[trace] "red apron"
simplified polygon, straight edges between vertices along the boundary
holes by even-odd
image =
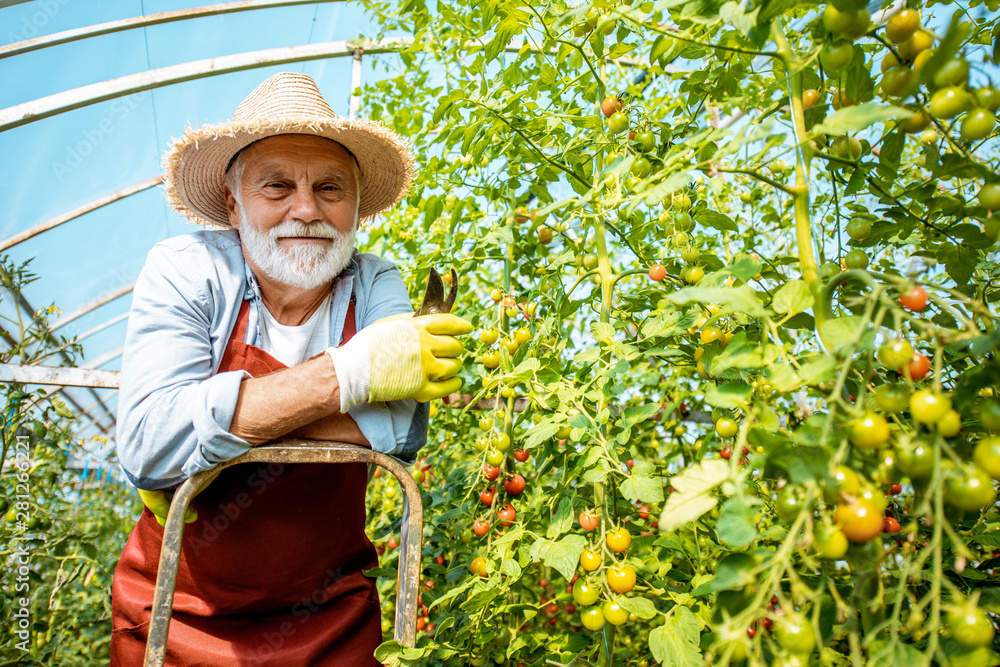
[[[377,555],[365,532],[365,494],[368,476],[366,464],[269,464],[242,464],[225,469],[192,503],[200,518],[185,527],[165,664],[174,667],[235,665],[314,666],[379,666],[372,653],[382,640],[380,610],[375,582],[360,573],[377,565]],[[163,531],[148,508],[144,508],[116,567],[112,589],[111,667],[137,667],[143,663]],[[244,370],[257,377],[286,367],[263,350],[244,343],[249,307],[244,300],[218,372]],[[343,329],[345,343],[354,333],[354,305],[352,301]]]

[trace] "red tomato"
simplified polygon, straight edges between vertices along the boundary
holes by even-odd
[[[506,527],[512,525],[516,517],[516,512],[513,506],[509,503],[507,503],[504,508],[499,511],[498,514],[500,525]]]
[[[476,535],[481,536],[485,535],[489,530],[489,523],[477,519],[473,524],[472,530]]]
[[[501,471],[499,467],[490,465],[488,463],[483,466],[483,474],[486,479],[490,481],[495,481],[499,476]]]
[[[914,380],[919,380],[926,376],[930,369],[931,365],[929,357],[919,353],[915,353],[911,361],[905,370],[908,371],[910,378]],[[900,373],[905,375],[904,369],[900,369]]]
[[[649,509],[648,505],[643,505],[639,507],[638,515],[640,518],[647,519],[649,516]]]
[[[513,452],[514,459],[519,462],[526,462],[529,457],[529,452],[525,449],[518,449]]]
[[[666,277],[666,269],[661,263],[655,263],[650,266],[648,273],[649,278],[655,282],[660,282]]]
[[[882,532],[885,533],[897,533],[901,531],[901,527],[899,523],[895,518],[891,517],[886,517],[883,519]]]
[[[525,480],[523,476],[519,474],[515,474],[514,476],[504,482],[504,488],[507,493],[512,496],[518,496],[525,490]]]
[[[579,519],[580,526],[586,531],[594,530],[597,527],[599,520],[597,516],[585,511],[580,514]]]
[[[390,536],[387,542],[387,547],[391,550],[397,549],[399,545],[395,536]]]
[[[926,308],[928,301],[928,296],[924,287],[920,285],[916,285],[910,292],[899,296],[900,303],[905,308],[915,312],[921,312]]]
[[[481,491],[480,496],[480,500],[483,505],[488,506],[492,506],[495,496],[495,486],[491,486],[488,490]]]

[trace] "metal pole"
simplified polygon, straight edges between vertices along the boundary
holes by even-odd
[[[50,325],[49,331],[53,332],[58,329],[86,314],[132,291],[135,283],[131,283],[111,292],[110,292],[66,315]]]
[[[14,246],[35,236],[109,204],[162,183],[162,175],[134,184],[98,199],[92,201],[77,208],[43,222],[0,242],[0,252],[5,251]]]
[[[0,59],[56,45],[80,40],[91,37],[189,19],[252,10],[274,8],[307,4],[338,2],[344,0],[291,0],[277,1],[247,0],[249,1],[220,4],[154,14],[104,23],[73,29],[18,42],[0,47]],[[0,1],[0,7],[4,6],[4,2]],[[17,0],[23,2],[29,0]]]
[[[276,65],[352,55],[358,47],[345,41],[337,41],[263,50],[190,62],[137,73],[73,89],[0,110],[0,132],[8,130],[63,113],[105,101],[174,84],[230,73]],[[413,37],[391,37],[364,43],[364,50],[374,53],[385,53],[398,50],[402,46],[413,42]]]
[[[349,118],[354,119],[358,117],[360,106],[360,92],[362,73],[362,59],[363,49],[359,48],[354,51],[353,59],[351,95],[349,109]]]

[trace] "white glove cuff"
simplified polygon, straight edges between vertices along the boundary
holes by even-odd
[[[355,336],[346,344],[338,348],[330,347],[325,351],[332,359],[340,387],[341,413],[346,414],[349,408],[368,400],[370,378],[369,359],[369,341],[367,336]]]

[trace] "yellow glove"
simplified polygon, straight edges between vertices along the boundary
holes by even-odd
[[[356,333],[346,345],[326,350],[333,361],[340,385],[342,414],[357,403],[411,398],[424,402],[445,396],[458,390],[463,382],[456,376],[462,366],[463,345],[454,337],[472,332],[472,324],[452,314],[434,314],[425,316],[399,315],[380,320]]]
[[[174,489],[164,489],[151,491],[139,489],[139,494],[141,499],[144,504],[154,515],[157,521],[161,526],[165,525],[166,520],[174,493]],[[185,513],[185,523],[191,523],[197,520],[198,516],[196,511],[192,507],[188,506]]]

